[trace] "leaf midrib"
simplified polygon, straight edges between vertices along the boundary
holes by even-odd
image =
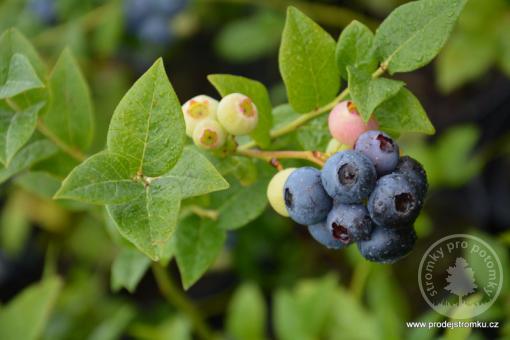
[[[412,34],[404,41],[402,43],[394,52],[389,55],[387,59],[382,64],[389,65],[393,57],[405,47],[409,42],[415,38],[417,34],[422,32],[426,28],[428,27],[434,22],[438,19],[443,17],[444,11],[441,11],[441,12],[427,23],[417,30]],[[444,6],[447,7],[449,6]]]

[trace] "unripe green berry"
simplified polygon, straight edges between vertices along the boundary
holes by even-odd
[[[222,98],[218,106],[217,118],[220,123],[224,127],[226,131],[234,135],[246,135],[253,131],[256,127],[258,122],[258,111],[252,100],[248,97],[242,94],[236,93],[232,93]]]
[[[216,149],[222,147],[225,142],[226,138],[226,134],[222,126],[215,120],[210,118],[201,121],[197,125],[194,130],[193,135],[193,140],[196,145],[202,148],[207,149]]]
[[[198,123],[208,118],[215,118],[217,113],[218,105],[218,101],[208,96],[204,95],[199,95],[192,98],[185,103],[182,107],[186,128],[186,133],[189,137],[193,137],[193,132]]]
[[[278,172],[271,180],[268,185],[267,192],[267,197],[272,208],[279,214],[288,218],[289,214],[285,205],[284,196],[284,186],[287,179],[290,175],[296,168],[288,168]]]
[[[333,154],[341,151],[348,150],[349,148],[347,145],[343,144],[336,140],[337,139],[332,138],[328,144],[326,148],[326,154],[330,155],[334,155]]]

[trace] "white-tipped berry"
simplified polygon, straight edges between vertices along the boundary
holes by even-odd
[[[267,197],[270,204],[273,209],[279,214],[288,218],[289,214],[285,205],[284,196],[284,191],[283,189],[286,181],[289,176],[296,168],[287,168],[287,169],[280,171],[274,175],[268,185],[267,192]]]
[[[224,145],[226,138],[226,134],[223,128],[216,120],[210,118],[200,121],[196,126],[193,133],[193,140],[196,145],[202,148],[207,149],[216,149],[221,147]]]
[[[242,94],[236,93],[232,93],[222,98],[218,106],[217,118],[228,133],[235,135],[246,135],[253,131],[256,127],[258,122],[258,109],[250,98]]]
[[[193,137],[193,132],[198,123],[208,118],[212,118],[216,117],[218,106],[218,101],[208,96],[204,95],[199,95],[192,98],[185,103],[182,107],[186,128],[186,133],[189,137]]]

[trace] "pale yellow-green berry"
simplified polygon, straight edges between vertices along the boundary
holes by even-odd
[[[209,118],[199,122],[196,126],[193,133],[193,140],[196,145],[202,148],[207,149],[215,149],[219,148],[224,145],[226,138],[226,134],[222,126],[214,119]]]
[[[327,153],[325,154],[331,155],[336,153],[342,151],[350,149],[351,148],[347,145],[343,144],[336,140],[337,139],[332,138],[328,144],[325,151]]]
[[[272,208],[279,214],[283,216],[288,217],[289,215],[285,203],[283,190],[286,180],[295,169],[296,168],[288,168],[278,172],[271,180],[268,185],[267,192],[267,197]]]
[[[186,128],[186,133],[189,137],[193,137],[193,132],[198,123],[208,118],[215,118],[218,108],[218,101],[208,96],[204,95],[199,95],[192,98],[185,103],[182,107]]]
[[[228,132],[233,135],[246,135],[252,132],[256,128],[258,121],[258,109],[250,98],[240,93],[232,93],[222,98],[218,106],[217,118],[220,123],[225,129]]]

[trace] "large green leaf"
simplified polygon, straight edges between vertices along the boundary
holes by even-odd
[[[13,158],[7,167],[0,169],[0,183],[2,183],[14,175],[29,168],[36,163],[53,155],[57,152],[57,147],[52,143],[46,140],[38,140],[27,145],[18,152]]]
[[[375,115],[381,128],[385,131],[396,133],[415,132],[429,134],[434,134],[435,130],[426,113],[419,101],[408,89],[402,88],[396,95],[379,106],[375,111]]]
[[[125,288],[130,292],[134,292],[138,284],[146,272],[150,265],[150,259],[135,249],[123,247],[113,262],[111,272],[111,288],[115,291]]]
[[[190,216],[180,222],[175,236],[176,247],[175,254],[180,273],[183,286],[186,290],[191,286],[203,275],[219,254],[223,246],[226,236],[225,230],[221,229],[216,222],[204,219],[200,219],[194,216]]]
[[[281,43],[279,55],[279,62],[280,72],[286,87],[289,103],[297,112],[302,113],[313,110],[330,102],[336,95],[340,87],[340,78],[335,59],[335,40],[317,24],[294,7],[289,7]]]
[[[51,313],[61,286],[61,280],[56,277],[45,279],[45,280],[26,289],[12,300],[8,305],[0,310],[0,339],[11,340],[17,339],[30,340],[39,338]]]
[[[158,261],[165,253],[166,246],[176,227],[181,201],[179,188],[175,186],[168,186],[160,185],[155,181],[148,186],[137,196],[133,197],[133,200],[124,204],[107,206],[108,211],[116,223],[120,234],[133,244],[141,251],[155,261]]]
[[[258,340],[266,338],[265,334],[266,324],[266,307],[263,295],[259,288],[252,284],[247,283],[239,287],[234,294],[229,305],[227,319],[227,328],[229,335],[238,340]]]
[[[467,34],[460,33],[453,35],[442,51],[437,60],[436,68],[437,82],[440,90],[445,93],[449,93],[467,82],[475,80],[487,72],[496,60],[498,52],[498,48],[494,41],[490,37],[485,34]]]
[[[137,164],[139,173],[144,175],[153,177],[162,175],[173,167],[179,158],[182,151],[185,139],[185,127],[181,107],[172,87],[166,75],[162,59],[158,59],[150,69],[141,77],[135,83],[123,98],[115,110],[109,128],[107,141],[108,149],[112,152],[134,159]]]
[[[406,72],[414,70],[427,64],[436,56],[446,41],[457,19],[467,0],[420,0],[405,4],[399,7],[389,15],[377,29],[374,42],[378,55],[391,74],[398,72]]]
[[[144,185],[139,181],[135,181],[134,177],[137,170],[137,165],[131,158],[127,158],[121,155],[104,151],[92,156],[75,168],[63,182],[61,187],[55,195],[56,199],[72,199],[94,204],[116,204],[125,203],[132,200],[140,194],[144,189]]]
[[[44,104],[40,103],[30,107],[22,111],[14,113],[7,109],[0,107],[0,161],[7,166],[14,156],[28,141],[36,129],[38,114]]]
[[[69,49],[65,49],[60,56],[50,76],[49,83],[51,94],[48,110],[44,116],[43,121],[49,131],[62,142],[69,146],[83,151],[89,147],[92,141],[94,124],[93,119],[93,108],[89,89],[86,81],[72,53]]]
[[[269,132],[272,126],[272,106],[267,89],[262,83],[245,77],[230,75],[217,74],[208,76],[209,81],[213,84],[222,97],[232,93],[241,93],[251,98],[257,107],[259,115],[259,120],[256,128],[250,135],[260,146],[267,147],[270,141]]]
[[[347,66],[352,66],[365,69],[371,73],[377,68],[377,60],[374,53],[373,44],[374,35],[370,29],[363,24],[355,20],[346,27],[344,29],[339,37],[336,49],[336,61],[341,75],[344,79],[348,80]]]
[[[355,104],[362,118],[365,122],[369,120],[375,109],[382,103],[392,97],[395,96],[404,85],[404,82],[383,78],[372,79],[371,74],[363,70],[357,69],[351,66],[348,66],[349,82],[349,88],[351,97]]]
[[[248,18],[243,16],[236,20],[227,22],[216,36],[214,40],[214,46],[218,53],[226,60],[234,62],[250,62],[269,54],[277,50],[280,39],[281,32],[284,24],[284,17],[278,12],[268,10],[264,10],[256,13],[252,16]]]
[[[180,190],[180,196],[182,199],[190,197],[203,195],[212,192],[227,189],[229,184],[219,173],[213,165],[193,146],[190,146],[185,148],[177,164],[167,173],[157,179],[158,183],[171,186],[178,186]]]
[[[32,89],[45,87],[44,85],[38,77],[28,59],[23,55],[15,52],[10,61],[7,77],[4,83],[0,85],[0,99],[3,99],[13,97],[19,94]]]

